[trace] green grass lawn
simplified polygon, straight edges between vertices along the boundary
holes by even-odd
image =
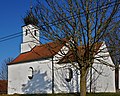
[[[80,96],[77,94],[66,94],[62,93],[64,94],[53,94],[55,95],[49,94],[33,94],[29,95],[31,94],[22,95],[18,94],[20,95],[17,94],[13,95],[0,95],[3,96]],[[120,96],[120,93],[88,93],[87,96]]]

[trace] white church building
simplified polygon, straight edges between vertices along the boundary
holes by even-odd
[[[80,84],[80,72],[73,67],[69,62],[67,63],[60,63],[60,61],[62,57],[62,55],[60,55],[62,49],[66,55],[69,51],[69,50],[64,44],[60,44],[60,42],[50,42],[46,44],[40,44],[39,42],[40,32],[39,34],[39,29],[36,25],[27,23],[26,25],[22,27],[23,31],[23,40],[21,44],[21,52],[12,62],[8,64],[8,94],[16,94],[14,93],[21,94],[29,94],[48,93],[68,93],[79,92],[80,88],[79,86]],[[100,64],[99,65],[97,60],[94,60],[93,66],[98,70],[101,70],[103,74],[101,75],[96,72],[92,69],[92,74],[93,72],[92,78],[94,82],[92,83],[91,87],[91,91],[94,92],[115,92],[115,72],[114,68],[104,65]],[[98,45],[98,50],[104,47],[107,51],[107,48],[105,42],[101,43],[96,44],[97,47]],[[105,53],[109,55],[105,60],[105,62],[108,62],[112,65],[114,65],[111,58],[109,54],[109,52]],[[87,91],[90,92],[90,72],[87,77],[88,77],[87,84]],[[103,55],[103,53],[99,53],[94,56]]]

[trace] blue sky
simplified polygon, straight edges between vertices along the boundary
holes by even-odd
[[[20,32],[22,32],[22,30],[21,26],[25,25],[24,24],[22,20],[22,18],[27,14],[25,13],[29,10],[30,6],[30,0],[0,0],[0,38],[5,36]],[[20,50],[20,45],[22,41],[22,37],[21,36],[7,41],[1,42],[0,43],[0,63],[5,59],[9,57],[13,57],[14,59],[18,54],[19,56]],[[36,0],[32,0],[34,1]],[[34,2],[33,3],[34,5]]]

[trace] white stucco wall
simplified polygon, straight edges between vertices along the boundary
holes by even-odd
[[[111,68],[105,65],[101,65],[95,64],[92,66],[97,69],[95,70],[99,71],[97,73],[93,68],[92,71],[92,86],[91,87],[92,87],[91,91],[94,92],[116,92],[115,89],[115,71]],[[90,85],[89,86],[90,82],[87,82],[88,92],[90,92]]]
[[[72,66],[70,65],[72,64],[55,64],[54,67],[54,87],[55,93],[67,93],[71,92],[69,93],[74,92],[79,92],[79,75],[76,74],[79,73],[78,70],[77,70]],[[73,79],[72,77],[70,82],[68,82],[64,79],[67,78],[68,75],[66,71],[67,71],[67,68],[71,68],[73,73]]]
[[[101,46],[99,51],[97,55],[95,57],[93,66],[92,71],[93,74],[92,75],[93,82],[92,87],[92,92],[116,92],[115,87],[115,69],[114,64],[111,58],[106,45],[104,41],[102,45],[103,46]],[[94,68],[98,70],[96,72],[94,69]]]
[[[51,66],[51,61],[49,60],[45,60],[41,61],[37,61],[33,62],[22,63],[11,65],[8,66],[8,94],[12,94],[16,93],[21,94],[25,94],[30,93],[28,94],[39,93],[51,93],[51,89],[52,87],[51,85],[52,81],[51,83],[52,77],[51,68],[52,64]],[[33,74],[33,78],[30,80],[28,77],[30,73],[29,71],[29,67],[32,67],[34,70]]]

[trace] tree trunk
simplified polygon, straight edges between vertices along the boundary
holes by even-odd
[[[85,68],[82,68],[80,71],[80,96],[86,96],[86,72],[87,72]]]

